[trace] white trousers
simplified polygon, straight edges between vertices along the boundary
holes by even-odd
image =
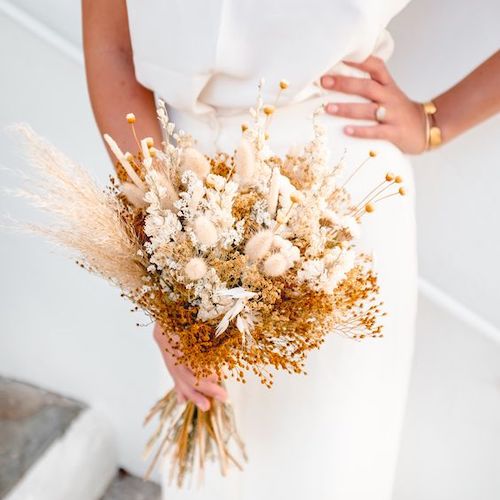
[[[377,210],[363,219],[363,249],[372,255],[379,278],[384,308],[388,314],[384,321],[384,338],[358,342],[332,335],[319,351],[311,352],[307,366],[308,376],[279,374],[271,391],[254,379],[244,385],[230,384],[230,398],[234,405],[241,434],[246,443],[249,459],[243,472],[233,470],[223,479],[215,467],[207,469],[204,486],[180,491],[173,486],[164,485],[164,500],[194,499],[199,500],[391,500],[413,350],[416,297],[416,261],[413,181],[410,163],[393,145],[382,141],[365,141],[346,137],[341,130],[346,121],[325,115],[321,120],[327,127],[333,161],[347,151],[345,161],[347,174],[366,158],[371,148],[379,153],[349,183],[355,199],[360,199],[380,181],[388,170],[403,176],[409,196],[391,198],[377,206]],[[196,138],[200,148],[212,154],[215,149],[231,152],[239,140],[240,126],[248,117],[238,113],[223,117],[214,115],[200,118],[172,111],[172,120]],[[317,98],[276,111],[270,131],[271,144],[276,152],[284,153],[292,143],[301,144],[311,137],[310,114],[325,98]],[[345,100],[346,96],[331,96],[330,100]]]

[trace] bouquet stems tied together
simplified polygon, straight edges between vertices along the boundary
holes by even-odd
[[[110,135],[103,136],[116,158],[116,174],[104,191],[87,173],[26,127],[21,129],[28,141],[31,159],[38,173],[30,189],[19,191],[36,206],[50,213],[54,219],[50,225],[28,227],[73,250],[81,266],[120,287],[122,294],[159,323],[177,363],[187,366],[198,379],[215,375],[222,382],[230,377],[244,384],[249,373],[257,376],[267,388],[273,385],[273,370],[304,374],[304,364],[309,351],[319,348],[332,331],[356,340],[382,337],[381,319],[384,315],[377,278],[369,257],[358,250],[362,219],[386,199],[406,194],[400,177],[390,172],[384,173],[378,184],[359,200],[354,200],[348,190],[351,182],[376,155],[369,151],[365,161],[348,176],[343,173],[343,162],[330,164],[326,132],[320,122],[321,109],[313,115],[313,138],[300,149],[280,157],[270,150],[269,127],[275,113],[279,112],[279,97],[289,84],[282,80],[275,103],[264,104],[260,88],[256,106],[250,110],[251,123],[242,125],[241,141],[232,154],[220,152],[210,158],[196,148],[193,138],[170,122],[165,104],[159,101],[158,118],[164,133],[164,142],[156,146],[151,138],[138,138],[134,127],[135,115],[126,115],[137,145],[137,153],[123,152]],[[173,460],[172,475],[179,486],[210,459],[218,460],[223,474],[233,465],[240,467],[245,458],[244,447],[236,431],[231,406],[213,401],[210,411],[203,413],[191,403],[178,405],[172,390],[151,409],[147,422],[158,416],[159,424],[147,448],[157,447],[152,463],[153,468],[159,457],[170,454]]]
[[[182,406],[178,404],[175,390],[171,390],[151,408],[145,419],[146,425],[155,417],[159,417],[156,430],[146,445],[145,456],[149,455],[156,446],[156,451],[145,475],[147,479],[161,456],[170,454],[172,458],[171,471],[171,479],[175,478],[177,485],[182,488],[187,475],[197,469],[201,472],[199,479],[203,480],[203,472],[207,461],[216,459],[220,466],[221,474],[225,476],[231,464],[242,470],[242,462],[247,460],[244,444],[237,432],[232,407],[228,404],[212,400],[210,408],[207,412],[202,411],[191,401]],[[234,445],[235,451],[229,450],[232,442]],[[236,451],[238,459],[234,456]]]

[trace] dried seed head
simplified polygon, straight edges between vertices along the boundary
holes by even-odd
[[[373,158],[374,157],[376,157],[377,153],[376,151],[370,150],[369,152],[369,156]]]
[[[289,82],[287,80],[283,79],[279,81],[279,86],[281,90],[286,90],[289,86]]]
[[[134,114],[133,113],[129,113],[126,115],[126,119],[129,124],[132,124],[136,122],[136,118]]]
[[[144,199],[145,192],[134,184],[129,182],[124,182],[121,186],[121,190],[127,199],[134,207],[139,208],[144,208],[147,204]]]
[[[250,261],[254,262],[263,258],[269,251],[271,247],[273,240],[274,235],[272,231],[268,230],[264,230],[257,233],[248,240],[245,247],[245,254],[249,259]]]
[[[255,172],[255,154],[252,146],[246,139],[242,139],[236,151],[234,156],[235,170],[238,175],[242,185],[249,184],[253,180]]]
[[[193,171],[200,179],[204,180],[206,176],[210,173],[210,164],[203,154],[193,148],[189,147],[184,149],[182,155],[179,169],[181,174],[186,171],[189,170]]]
[[[244,123],[243,124],[242,122],[241,127],[242,132],[246,132],[244,131],[248,130],[248,124]]]
[[[276,218],[276,220],[278,223],[279,224],[286,224],[287,220],[288,222],[288,217],[286,217],[283,213],[279,213]]]
[[[281,176],[279,167],[274,167],[272,173],[268,194],[267,193],[268,210],[272,218],[276,213],[278,203],[280,186],[280,178]]]
[[[186,275],[188,279],[192,280],[196,280],[200,279],[205,275],[207,271],[207,267],[203,259],[195,257],[189,260],[185,266],[184,270]]]
[[[290,198],[293,203],[302,204],[304,200],[304,195],[299,191],[294,191],[290,196]]]
[[[273,114],[275,110],[275,107],[272,105],[266,105],[262,107],[264,114],[268,116]]]
[[[217,229],[207,216],[201,216],[196,218],[194,222],[194,232],[196,236],[200,243],[207,246],[211,246],[215,245],[218,239]]]
[[[288,267],[288,263],[286,257],[280,253],[276,253],[269,256],[264,262],[263,266],[263,270],[264,274],[270,277],[275,277],[283,275],[287,271]]]

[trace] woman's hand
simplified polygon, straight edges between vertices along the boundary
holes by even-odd
[[[223,403],[227,398],[227,394],[224,388],[217,383],[217,377],[214,376],[197,381],[190,369],[182,365],[176,365],[174,356],[169,352],[170,348],[167,336],[164,335],[158,324],[155,324],[153,335],[159,347],[167,368],[173,379],[179,402],[192,401],[201,411],[207,411],[210,407],[210,398],[215,398]]]
[[[385,116],[382,122],[372,126],[364,126],[348,125],[344,130],[347,135],[360,138],[388,140],[394,144],[404,153],[413,154],[422,153],[426,147],[426,128],[425,117],[421,104],[413,101],[399,88],[392,78],[382,60],[371,55],[362,63],[345,62],[345,64],[361,70],[369,74],[371,78],[361,78],[338,75],[324,75],[321,80],[322,86],[326,89],[361,96],[370,100],[370,103],[345,103],[329,102],[325,108],[327,113],[331,115],[355,119],[370,120],[376,120],[376,111],[379,106],[383,106],[386,111]]]

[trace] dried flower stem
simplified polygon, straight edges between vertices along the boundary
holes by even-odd
[[[241,464],[230,451],[231,441],[244,462],[247,459],[243,443],[236,431],[232,409],[228,403],[221,403],[212,399],[210,409],[206,412],[202,412],[191,401],[182,406],[178,404],[175,390],[171,390],[149,410],[143,425],[149,424],[156,415],[159,420],[158,426],[146,445],[145,456],[149,456],[156,445],[157,450],[143,478],[148,479],[161,456],[171,455],[172,464],[171,477],[175,474],[177,486],[182,487],[188,476],[197,472],[201,481],[205,466],[208,460],[218,457],[222,475],[226,475],[231,463],[241,470]]]

